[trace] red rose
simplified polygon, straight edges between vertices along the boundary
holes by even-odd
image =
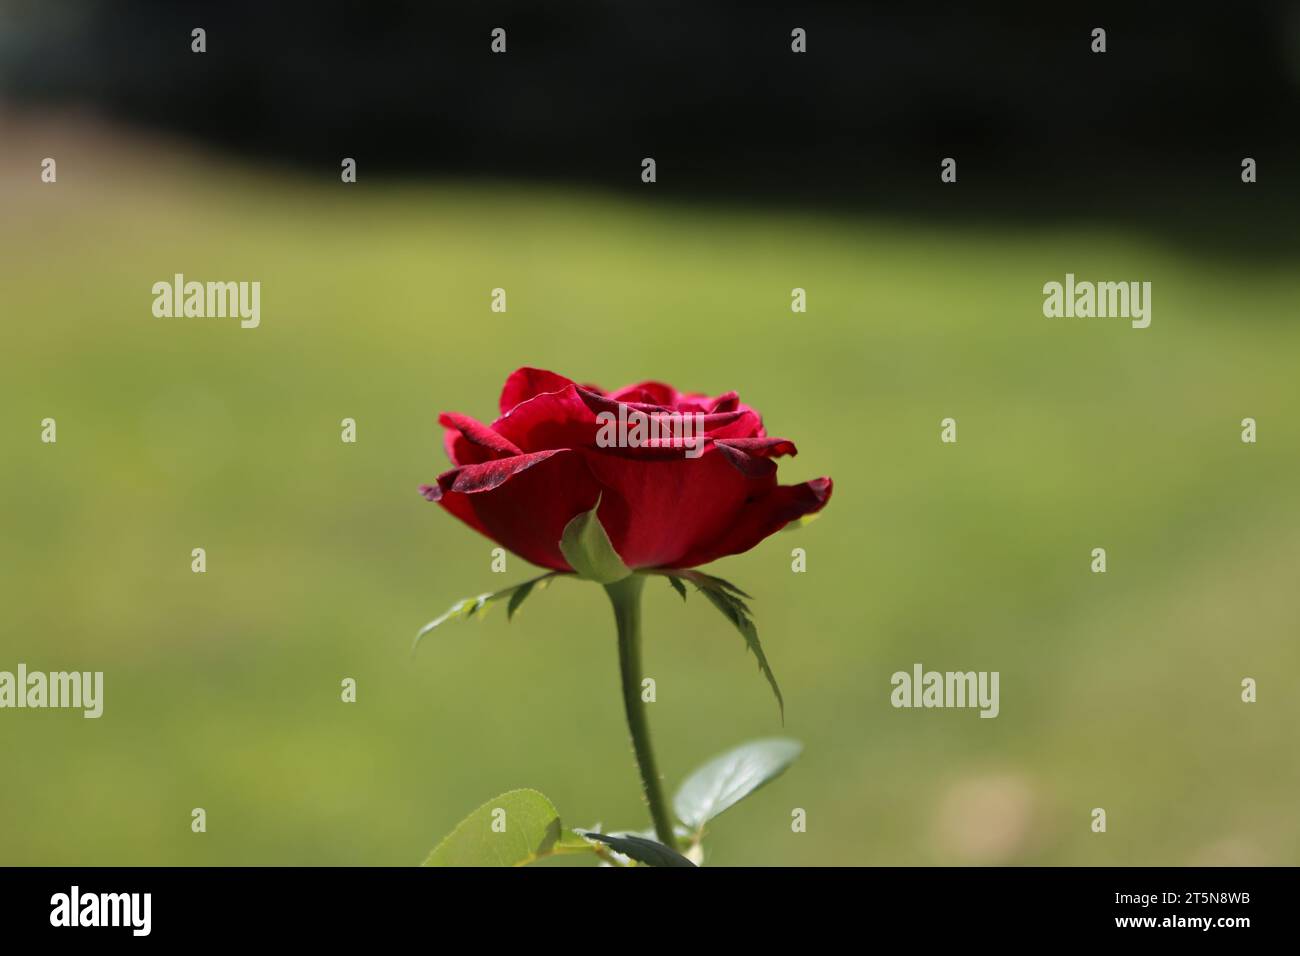
[[[441,414],[447,452],[455,467],[438,476],[436,485],[420,486],[421,493],[497,543],[533,563],[554,570],[571,571],[558,546],[567,522],[600,503],[598,516],[621,559],[630,568],[688,568],[749,549],[796,518],[819,511],[831,497],[832,481],[827,477],[785,487],[777,484],[775,457],[797,453],[791,440],[767,437],[758,413],[741,403],[735,391],[716,397],[681,393],[659,382],[646,382],[609,393],[540,369],[520,368],[509,376],[500,399],[501,417],[488,426],[460,414]],[[631,425],[620,435],[615,425],[620,416]],[[637,441],[636,423],[644,433],[658,437]]]

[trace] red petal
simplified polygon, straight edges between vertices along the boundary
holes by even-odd
[[[571,570],[558,548],[563,529],[574,516],[593,507],[601,491],[577,452],[550,450],[453,469],[439,476],[437,489],[422,489],[428,499],[438,501],[445,509],[493,541],[534,564],[556,570]]]
[[[574,384],[571,380],[550,371],[529,367],[520,367],[509,376],[503,388],[499,401],[499,411],[503,416],[519,404],[539,394],[558,391]]]
[[[832,479],[824,477],[792,486],[778,486],[765,495],[746,503],[732,521],[727,533],[704,543],[683,557],[680,567],[691,567],[710,562],[724,556],[745,552],[792,521],[805,515],[819,512],[830,499],[833,487]]]
[[[439,416],[439,423],[448,429],[444,434],[444,445],[453,465],[475,464],[494,459],[522,454],[518,447],[488,426],[468,417],[454,413],[445,413]]]
[[[793,442],[786,439],[765,437],[747,438],[717,439],[714,444],[733,466],[749,477],[761,477],[772,474],[776,471],[776,464],[771,458],[787,455],[797,455],[797,450]]]
[[[721,412],[734,411],[740,408],[739,398],[738,393],[733,390],[710,401],[708,410],[712,412]]]
[[[594,448],[599,427],[595,415],[581,397],[579,388],[571,383],[558,391],[538,394],[523,401],[494,422],[492,427],[499,434],[525,451],[590,447]]]
[[[652,381],[649,381],[628,386],[608,394],[610,398],[618,401],[639,403],[655,405],[663,408],[672,409],[677,408],[678,393],[673,387],[664,383]]]
[[[722,455],[708,453],[695,460],[676,455],[668,459],[647,460],[586,452],[586,462],[592,474],[604,490],[599,514],[616,550],[630,567],[681,567],[684,557],[726,536],[748,498],[765,496],[776,485],[773,477],[750,479],[730,465]]]

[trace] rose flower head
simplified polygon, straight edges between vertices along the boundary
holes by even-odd
[[[574,382],[553,372],[525,367],[509,375],[499,400],[500,416],[488,426],[456,412],[441,414],[445,447],[454,467],[420,489],[423,495],[500,545],[536,565],[559,571],[572,571],[559,546],[566,524],[600,504],[597,514],[617,554],[628,568],[689,568],[748,550],[792,521],[819,511],[831,497],[832,483],[826,476],[790,486],[778,484],[776,458],[797,453],[793,441],[767,436],[759,414],[731,392],[715,397],[681,392],[661,382],[644,382],[611,392]]]

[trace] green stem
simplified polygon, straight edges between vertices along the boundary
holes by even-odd
[[[645,796],[659,841],[676,850],[674,830],[664,797],[651,743],[645,704],[641,696],[641,596],[645,580],[641,574],[633,574],[605,586],[613,605],[617,628],[621,679],[626,715]]]

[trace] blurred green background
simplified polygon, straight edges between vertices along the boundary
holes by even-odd
[[[436,414],[453,409],[490,421],[506,374],[526,363],[611,387],[651,377],[712,394],[734,388],[801,451],[780,465],[785,483],[830,474],[836,495],[819,520],[712,568],[752,593],[761,637],[786,696],[786,728],[741,638],[697,595],[684,605],[663,582],[647,587],[645,663],[659,685],[652,730],[669,789],[699,762],[746,739],[784,733],[806,742],[805,755],[781,780],[716,820],[707,844],[711,864],[1159,864],[1300,862],[1296,578],[1300,541],[1297,262],[1207,256],[1134,233],[1064,225],[951,228],[898,219],[865,220],[507,184],[359,182],[217,161],[175,146],[88,127],[9,127],[0,173],[0,409],[4,522],[0,559],[0,669],[104,670],[106,712],[0,711],[0,864],[414,864],[467,813],[502,790],[534,786],[555,801],[567,825],[646,826],[619,695],[611,614],[597,586],[566,580],[531,598],[519,616],[447,625],[411,658],[412,633],[456,600],[536,573],[514,557],[505,576],[490,573],[491,545],[415,492],[446,467]],[[917,661],[932,669],[1001,671],[1001,715],[892,709],[889,676]],[[1117,319],[1044,319],[1041,286],[1065,276],[1153,282],[1153,325],[1144,331]],[[153,318],[151,284],[179,272],[198,280],[261,280],[263,322]],[[37,181],[43,155],[59,156],[57,186]],[[957,418],[959,443],[940,444],[939,420]],[[1091,548],[1108,549],[1109,573],[1089,573]],[[1259,444],[1239,441],[1244,416],[1259,420]],[[808,289],[808,314],[790,313],[792,287]],[[1259,703],[1240,702],[1242,677],[1259,681]],[[509,312],[489,312],[491,288],[507,289]],[[358,444],[339,442],[342,418],[357,419]],[[58,419],[57,445],[39,442],[44,417]],[[339,702],[342,678],[358,680],[358,703]],[[208,573],[190,573],[193,547],[207,548]],[[1108,833],[1090,832],[1091,808],[1107,809]],[[192,807],[207,809],[208,833],[190,832]],[[807,549],[808,573],[790,572],[794,546]],[[807,833],[790,832],[792,808],[807,810]]]

